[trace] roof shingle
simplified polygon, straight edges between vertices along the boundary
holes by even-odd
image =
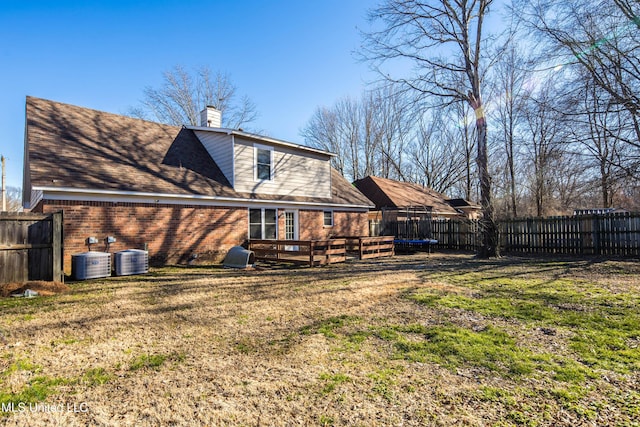
[[[385,208],[397,208],[399,209],[421,207],[430,207],[433,213],[452,215],[456,215],[460,214],[447,202],[447,197],[429,188],[416,184],[398,181],[372,176],[368,176],[354,182],[354,185],[374,203],[378,209]]]
[[[25,182],[37,187],[69,188],[91,190],[105,190],[182,195],[200,195],[246,199],[363,205],[371,205],[370,201],[351,185],[336,171],[332,170],[333,195],[331,199],[245,194],[236,192],[206,150],[192,130],[182,127],[171,126],[33,97],[26,97],[26,137]]]

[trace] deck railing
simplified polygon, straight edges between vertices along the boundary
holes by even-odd
[[[344,237],[347,241],[347,251],[358,253],[359,259],[366,259],[390,256],[395,256],[394,236],[378,236],[374,237]]]
[[[331,264],[346,261],[347,252],[357,253],[358,259],[367,259],[394,255],[393,236],[381,236],[379,237],[344,237],[322,240],[250,240],[248,249],[253,251],[256,259],[304,264],[315,266]]]
[[[249,250],[253,251],[257,260],[267,260],[306,264],[313,266],[323,265],[346,261],[346,239],[330,239],[328,240],[312,240],[308,241],[300,240],[249,240]]]

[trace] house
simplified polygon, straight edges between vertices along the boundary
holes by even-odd
[[[421,185],[372,176],[368,176],[353,183],[356,187],[375,204],[376,210],[371,212],[370,219],[375,220],[382,220],[383,214],[386,221],[421,220],[421,219],[472,218],[480,212],[480,207],[461,199],[449,199],[444,195]]]
[[[479,205],[462,198],[455,198],[447,200],[447,201],[451,206],[458,210],[462,212],[467,219],[475,220],[481,218],[482,207]]]
[[[23,188],[23,201],[26,209],[46,213],[63,210],[64,216],[65,271],[70,272],[71,254],[87,251],[86,239],[92,235],[100,241],[91,249],[104,250],[107,235],[117,240],[108,247],[111,251],[147,247],[152,264],[179,263],[195,260],[219,261],[229,249],[250,239],[321,239],[337,235],[361,236],[368,235],[367,217],[371,202],[329,165],[332,153],[239,130],[221,128],[220,112],[209,106],[202,111],[201,126],[176,127],[27,96]]]

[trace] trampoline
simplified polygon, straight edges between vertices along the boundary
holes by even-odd
[[[422,250],[426,249],[430,254],[431,250],[431,246],[437,244],[439,240],[431,239],[394,239],[394,244],[397,251],[409,252],[418,250]]]

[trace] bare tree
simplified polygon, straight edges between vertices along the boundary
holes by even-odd
[[[458,102],[451,105],[454,120],[446,123],[447,128],[445,141],[456,146],[456,159],[461,159],[464,178],[460,180],[458,185],[465,200],[475,200],[474,191],[477,187],[477,174],[473,159],[476,148],[477,138],[473,124],[474,121],[472,117],[473,113],[470,108],[468,103],[462,102]]]
[[[634,137],[625,141],[636,148],[640,148],[640,50],[640,2],[636,0],[598,0],[594,1],[572,0],[559,1],[543,0],[516,0],[517,13],[529,27],[535,31],[546,52],[553,52],[552,59],[556,68],[577,66],[586,71],[595,84],[608,93],[614,102],[627,110],[634,127]]]
[[[520,54],[521,49],[518,44],[512,43],[496,64],[494,76],[494,92],[495,92],[492,115],[499,133],[496,137],[500,140],[505,161],[504,176],[505,183],[504,187],[506,195],[509,215],[514,218],[518,217],[518,161],[518,152],[520,144],[520,137],[525,105],[529,90],[527,83],[530,78],[529,73],[526,69],[528,65],[526,60]]]
[[[528,159],[532,172],[530,182],[530,186],[535,205],[535,215],[540,217],[548,214],[556,208],[551,205],[558,200],[553,197],[555,188],[554,173],[563,162],[564,124],[562,120],[562,115],[558,114],[555,96],[557,89],[554,79],[548,79],[536,92],[528,97],[529,101],[524,113],[527,134],[525,143],[528,153]]]
[[[313,147],[324,149],[337,154],[334,158],[334,166],[345,176],[352,180],[360,179],[364,170],[360,167],[367,163],[362,154],[361,148],[364,144],[360,141],[363,131],[361,101],[346,97],[337,101],[331,108],[319,107],[301,132],[307,144]]]
[[[6,189],[6,197],[7,211],[12,212],[22,211],[22,192],[21,188],[9,186]]]
[[[420,100],[430,102],[436,98],[441,105],[459,101],[467,102],[476,113],[477,154],[476,158],[481,192],[483,243],[478,255],[482,257],[499,256],[499,251],[488,165],[487,124],[482,94],[484,69],[483,59],[486,53],[487,36],[483,33],[485,19],[494,0],[388,0],[370,12],[370,22],[382,26],[364,35],[365,42],[363,55],[384,78],[397,82],[416,95]],[[394,77],[380,67],[384,64],[396,60],[414,65],[415,72],[409,77]]]
[[[318,107],[301,132],[301,134],[305,139],[307,145],[337,154],[331,160],[333,166],[344,176],[346,176],[346,168],[347,156],[346,147],[343,143],[342,136],[339,135],[338,116],[334,109],[330,109],[325,107]]]
[[[380,141],[378,147],[378,154],[376,175],[381,177],[395,179],[406,180],[404,168],[404,158],[405,150],[409,143],[409,136],[413,127],[415,112],[400,91],[392,85],[386,85],[372,90],[372,101],[379,125]]]
[[[346,145],[346,152],[348,153],[347,162],[347,171],[353,181],[361,178],[361,169],[362,157],[359,150],[360,145],[361,125],[360,117],[361,109],[357,100],[348,97],[341,100],[336,104],[337,122],[339,134]]]
[[[171,70],[163,73],[164,80],[162,86],[158,88],[148,87],[144,89],[144,96],[140,107],[130,110],[133,116],[144,118],[150,117],[160,122],[175,125],[199,125],[200,112],[204,107],[211,105],[222,111],[222,126],[230,128],[239,128],[253,122],[257,117],[256,105],[246,96],[239,97],[236,87],[228,75],[220,72],[213,73],[208,67],[200,67],[191,72],[178,65]]]
[[[465,107],[462,103],[457,103],[443,109],[432,110],[419,119],[411,145],[411,152],[412,173],[407,175],[408,180],[427,186],[438,192],[450,194],[454,192],[467,198],[471,177],[473,173],[470,151],[474,145],[471,128],[468,124]]]
[[[363,93],[359,100],[347,97],[338,100],[331,108],[321,107],[317,109],[301,133],[308,145],[330,151],[337,154],[333,164],[343,175],[354,181],[368,175],[403,178],[402,157],[408,142],[407,137],[411,132],[411,115],[406,105],[398,94],[388,87],[380,87]]]
[[[565,102],[566,106],[563,110],[567,123],[570,128],[574,144],[584,159],[583,163],[592,176],[590,184],[593,189],[599,189],[599,200],[591,202],[603,207],[614,207],[615,197],[619,193],[622,183],[628,175],[626,170],[633,167],[634,162],[630,146],[622,142],[623,136],[627,131],[627,112],[616,103],[609,94],[589,78],[588,74],[583,71],[575,81],[567,84],[570,93]]]
[[[362,158],[362,170],[358,171],[358,175],[357,179],[372,175],[376,175],[379,169],[377,162],[379,158],[378,153],[381,153],[381,140],[383,123],[379,120],[379,113],[375,95],[369,92],[359,104],[360,131],[358,155]]]

